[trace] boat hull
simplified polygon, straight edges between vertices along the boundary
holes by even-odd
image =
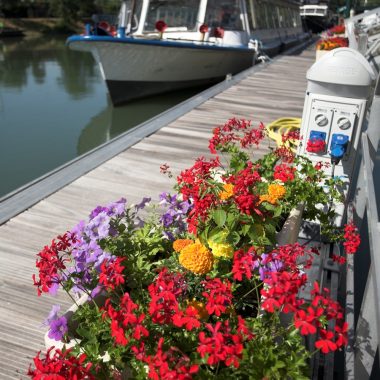
[[[85,38],[69,39],[68,44],[72,49],[91,52],[99,65],[113,104],[118,105],[135,99],[186,88],[210,84],[223,80],[229,74],[233,75],[253,65],[255,60],[255,51],[251,49],[210,45],[200,43],[176,41],[146,40],[131,38],[122,39],[109,37]]]
[[[222,81],[225,77],[220,77],[218,78],[209,78],[201,80],[178,81],[162,82],[153,81],[151,82],[112,80],[106,80],[107,88],[113,105],[116,106],[124,104],[134,100],[156,95],[175,91],[188,88],[205,86],[214,84]]]

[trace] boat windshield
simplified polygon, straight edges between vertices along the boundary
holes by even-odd
[[[160,20],[164,21],[168,27],[168,32],[172,28],[186,31],[195,30],[199,4],[199,0],[188,0],[184,1],[178,0],[150,0],[144,29],[148,31],[154,31],[156,22]]]
[[[243,26],[241,18],[240,0],[208,0],[205,21],[206,24],[211,27],[221,27],[225,30],[234,31],[239,31],[243,30]]]

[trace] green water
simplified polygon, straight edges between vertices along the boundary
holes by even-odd
[[[0,40],[0,198],[33,180],[92,149],[133,127],[196,94],[201,89],[195,89],[163,95],[135,102],[122,107],[112,108],[103,80],[91,54],[72,51],[65,46],[65,38],[50,38],[44,37],[36,40],[12,38]]]

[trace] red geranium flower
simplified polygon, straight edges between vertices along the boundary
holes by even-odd
[[[118,257],[115,261],[111,262],[109,260],[105,260],[101,265],[101,272],[99,276],[99,283],[105,286],[109,290],[115,289],[118,285],[124,284],[125,280],[123,274],[124,267],[120,264],[126,259]]]
[[[332,351],[334,351],[338,348],[336,343],[332,340],[334,338],[334,334],[330,331],[322,329],[321,329],[320,333],[321,335],[321,339],[317,340],[315,344],[316,349],[321,349],[322,353],[326,354]]]
[[[347,254],[352,254],[356,253],[361,241],[360,240],[360,236],[356,227],[353,223],[348,223],[350,224],[345,225],[344,233],[344,237],[345,241],[343,245]]]
[[[252,276],[252,271],[254,267],[254,255],[255,253],[252,247],[248,252],[244,252],[244,250],[239,250],[234,253],[233,267],[232,268],[233,278],[238,281],[242,281],[245,276],[249,280]]]
[[[281,164],[274,167],[274,179],[280,180],[281,181],[285,183],[286,182],[294,180],[295,176],[294,175],[296,168],[289,166],[285,164]]]
[[[71,245],[71,244],[76,242],[75,234],[66,233],[62,236],[58,236],[57,240],[53,240],[50,246],[45,246],[42,251],[36,255],[40,258],[36,260],[36,266],[39,271],[39,279],[37,280],[35,275],[32,276],[35,286],[37,286],[38,295],[39,297],[43,292],[49,292],[55,284],[59,284],[61,281],[61,272],[66,269],[65,262],[69,261],[69,258],[65,258],[63,254],[70,255],[70,252],[65,252]]]
[[[64,352],[54,347],[50,347],[47,352],[44,358],[40,358],[41,351],[37,355],[33,360],[36,369],[29,368],[27,375],[34,380],[47,379],[65,380],[63,379],[91,380],[95,380],[95,378],[90,372],[92,364],[90,363],[83,365],[87,357],[84,353],[77,357],[69,355],[71,351],[70,349]]]

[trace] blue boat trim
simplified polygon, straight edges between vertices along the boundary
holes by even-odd
[[[102,42],[121,43],[128,44],[145,45],[158,46],[178,48],[185,48],[196,49],[228,51],[239,51],[252,52],[252,55],[255,51],[249,48],[244,45],[237,46],[233,45],[228,45],[220,46],[206,42],[201,42],[181,40],[157,40],[128,37],[124,37],[122,38],[118,37],[106,36],[89,36],[75,35],[67,38],[66,44],[69,45],[74,42]]]

